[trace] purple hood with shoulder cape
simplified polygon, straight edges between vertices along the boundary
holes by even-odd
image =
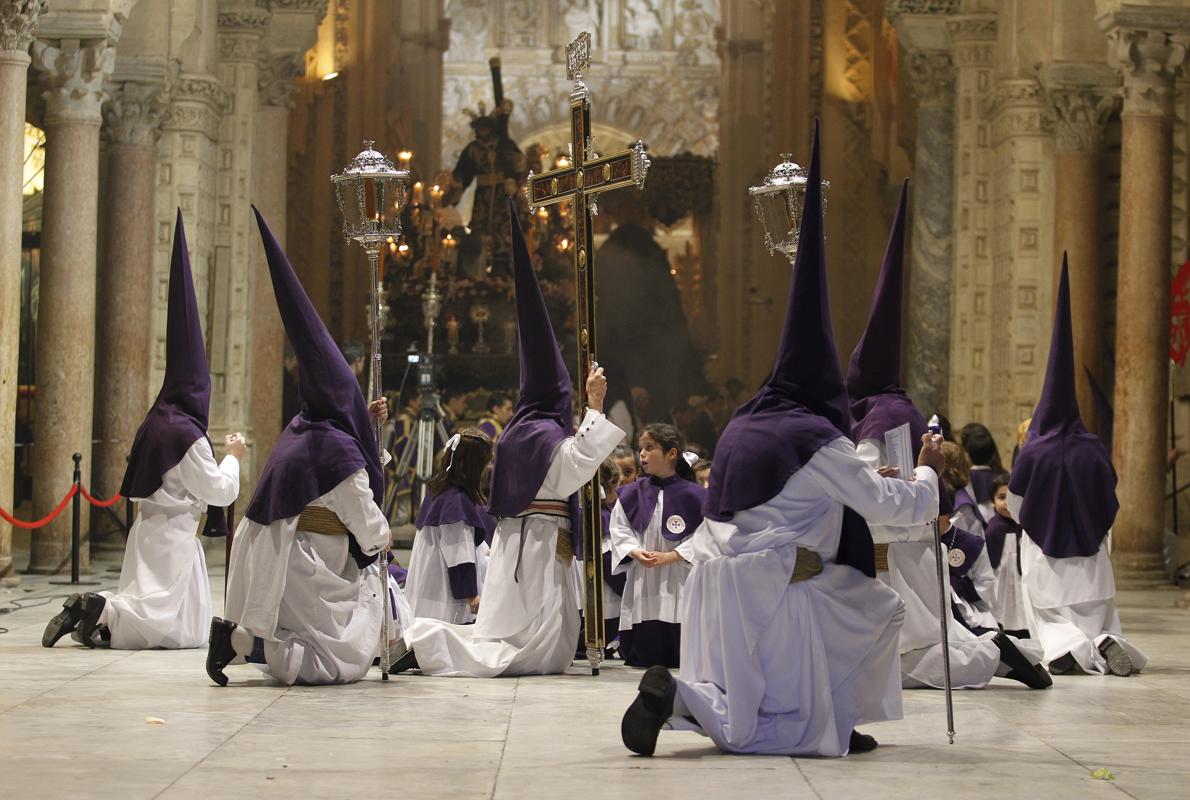
[[[374,501],[382,507],[384,488],[379,449],[367,406],[355,376],[305,292],[282,249],[258,210],[253,207],[261,234],[278,308],[290,343],[298,360],[298,380],[302,409],[284,429],[266,463],[245,516],[261,525],[299,515],[308,504],[324,495],[361,469],[366,471]],[[375,561],[376,555],[364,556],[353,535],[348,547],[360,568]]]
[[[716,521],[729,521],[736,512],[759,506],[777,496],[793,475],[822,447],[850,433],[849,403],[831,327],[828,293],[818,125],[816,121],[798,247],[780,345],[772,372],[756,395],[737,410],[720,437],[712,467],[704,515]],[[870,532],[861,516],[846,507],[837,561],[875,577],[874,552]]]
[[[1075,392],[1074,358],[1067,258],[1064,254],[1056,305],[1048,364],[1041,397],[1035,410],[1026,443],[1014,463],[1008,490],[1023,498],[1019,521],[1025,533],[1051,558],[1084,557],[1096,555],[1113,522],[1119,507],[1115,489],[1117,479],[1108,454],[1101,442],[1083,426]]]
[[[209,408],[212,387],[191,271],[181,209],[177,213],[170,271],[166,340],[166,371],[161,389],[135,436],[120,491],[124,497],[139,499],[150,497],[161,487],[164,474],[179,464],[191,447],[200,439],[209,440],[207,432]],[[224,508],[208,508],[206,525],[202,533],[209,536],[225,536],[228,532]]]

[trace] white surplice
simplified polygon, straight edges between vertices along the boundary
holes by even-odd
[[[1127,651],[1136,670],[1142,670],[1148,660],[1146,655],[1123,637],[1116,605],[1114,575],[1109,553],[1109,537],[1105,537],[1097,553],[1086,557],[1051,558],[1024,532],[1020,537],[1023,594],[1032,637],[1039,640],[1044,649],[1044,661],[1047,666],[1054,660],[1069,653],[1085,672],[1108,674],[1107,661],[1098,648],[1108,639],[1114,639]],[[1008,496],[1008,510],[1018,522],[1023,498],[1010,492]]]
[[[681,623],[683,587],[690,573],[693,554],[693,536],[688,536],[677,543],[662,536],[664,489],[659,492],[656,506],[644,533],[639,535],[631,526],[621,503],[617,502],[612,513],[609,529],[612,551],[613,574],[627,573],[627,577],[620,607],[620,630],[629,630],[638,623],[650,621]],[[684,559],[676,563],[650,569],[642,566],[628,555],[635,550],[654,552],[677,552]]]
[[[905,603],[905,623],[901,630],[900,641],[902,684],[904,688],[944,688],[944,653],[941,643],[941,624],[937,567],[939,552],[935,550],[932,522],[908,526],[888,526],[869,519],[873,539],[876,544],[888,544],[889,571],[877,575],[895,590]],[[995,676],[1000,664],[1000,653],[990,632],[978,636],[961,625],[947,607],[946,613],[952,688],[982,688]],[[863,439],[857,449],[858,455],[873,469],[886,463],[883,443],[874,439]],[[941,552],[943,564],[947,564],[944,547]],[[947,581],[948,599],[953,598]]]
[[[969,626],[997,630],[998,622],[987,599],[992,596],[995,584],[995,574],[990,562],[985,545],[967,571],[967,576],[980,598],[979,602],[974,602],[953,592],[951,596],[957,610]]]
[[[265,671],[283,683],[331,684],[356,682],[366,674],[378,649],[383,605],[379,568],[374,564],[361,571],[348,551],[348,536],[314,533],[298,529],[299,515],[261,525],[245,517],[237,528],[231,557],[225,616],[264,640]],[[331,509],[351,532],[365,555],[377,555],[391,540],[389,524],[374,500],[366,470],[361,469],[308,505]],[[389,583],[395,595],[400,593],[394,582]]]
[[[117,592],[101,592],[107,601],[99,620],[111,630],[111,646],[118,649],[195,648],[207,645],[211,614],[211,600],[204,552],[197,535],[201,517],[209,505],[222,508],[235,500],[239,491],[239,461],[228,455],[218,464],[207,438],[196,439],[179,463],[164,473],[161,487],[148,498],[128,498],[139,502],[139,512],[128,536]]]
[[[503,675],[556,674],[564,671],[573,659],[579,634],[579,610],[582,594],[573,559],[564,560],[556,555],[557,536],[570,536],[568,521],[552,516],[535,514],[501,519],[494,535],[480,610],[474,625],[454,625],[436,620],[417,618],[405,630],[405,642],[415,652],[422,673],[440,676],[493,677]],[[536,499],[564,500],[588,483],[625,434],[599,412],[588,410],[576,434],[563,440],[552,454],[548,471]]]
[[[414,616],[435,619],[458,624],[474,622],[475,616],[470,609],[468,598],[454,598],[449,578],[449,570],[460,565],[474,564],[476,572],[477,594],[482,594],[484,576],[480,572],[481,562],[486,562],[487,543],[475,544],[474,528],[464,521],[444,525],[423,527],[417,531],[410,559],[405,589]]]
[[[678,696],[672,728],[704,732],[722,750],[741,753],[839,756],[847,753],[851,731],[860,723],[901,718],[901,691],[897,652],[904,605],[890,588],[852,568],[835,563],[845,504],[869,519],[903,526],[924,524],[938,512],[937,476],[931,468],[917,468],[915,482],[882,478],[865,464],[849,441],[842,437],[823,447],[791,477],[777,496],[757,507],[735,513],[728,523],[705,520],[693,536],[694,567],[686,584]],[[821,575],[791,584],[799,547],[814,550],[824,563]]]

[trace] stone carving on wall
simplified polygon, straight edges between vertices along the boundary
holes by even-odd
[[[569,24],[597,18],[623,20],[629,12],[659,20],[684,18],[664,48],[643,52],[623,48],[619,41],[601,49],[595,36],[597,59],[588,78],[598,110],[600,124],[629,132],[649,142],[650,150],[662,155],[684,152],[711,156],[718,148],[719,59],[712,33],[719,20],[719,0],[603,0],[599,2],[544,0],[535,5],[569,34]],[[506,41],[501,18],[484,12],[488,4],[474,0],[450,0],[446,9],[451,21],[450,47],[445,55],[443,163],[454,164],[470,136],[468,109],[492,105],[490,74],[486,58],[495,54],[487,43]],[[559,59],[558,42],[539,41],[534,48],[501,53],[505,94],[516,103],[509,123],[514,140],[530,143],[534,133],[569,124],[565,98],[570,88],[562,68],[542,70],[542,63]],[[653,22],[631,26],[633,48],[667,35],[665,27],[657,34]],[[623,146],[626,142],[599,142],[601,149]]]
[[[660,0],[623,0],[621,7],[621,28],[620,43],[623,50],[657,50],[666,47],[665,36],[664,11]]]
[[[265,50],[260,53],[258,68],[258,102],[262,105],[292,108],[294,95],[298,88],[294,80],[304,71],[303,53],[286,53],[278,54]]]
[[[110,141],[124,145],[149,147],[155,143],[160,135],[161,125],[169,113],[171,82],[168,76],[166,82],[124,81],[109,88],[110,100],[103,111],[105,125],[104,129]]]
[[[559,5],[560,26],[556,42],[570,42],[584,31],[590,32],[596,47],[603,41],[604,30],[602,25],[604,4],[601,0],[562,0]]]
[[[34,32],[39,16],[47,10],[47,0],[1,0],[0,5],[0,51],[9,51],[26,52],[33,40]]]
[[[1171,113],[1174,93],[1173,79],[1181,72],[1187,53],[1186,42],[1179,37],[1158,30],[1116,27],[1108,32],[1109,56],[1112,63],[1124,76],[1123,96],[1127,113],[1161,116]]]
[[[542,10],[540,0],[502,0],[499,4],[499,46],[511,48],[534,48],[540,43],[538,35]]]
[[[1121,96],[1115,89],[1082,85],[1061,84],[1047,87],[1046,95],[1053,113],[1055,140],[1059,149],[1088,152],[1098,152],[1101,148],[1104,125],[1118,108]]]

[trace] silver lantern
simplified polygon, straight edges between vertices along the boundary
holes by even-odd
[[[770,253],[781,252],[792,263],[796,255],[807,182],[807,172],[792,160],[791,154],[781,154],[781,161],[770,171],[761,185],[749,187],[749,193],[753,199],[756,213],[764,229],[764,241]],[[828,181],[822,180],[824,213],[826,205],[826,192],[830,185]]]

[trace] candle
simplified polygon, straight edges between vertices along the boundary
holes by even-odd
[[[413,205],[421,205],[423,201],[423,183],[420,181],[416,181],[413,186]]]
[[[409,150],[403,150],[398,153],[398,161],[401,169],[407,170],[409,168],[411,160],[413,156],[413,152]]]

